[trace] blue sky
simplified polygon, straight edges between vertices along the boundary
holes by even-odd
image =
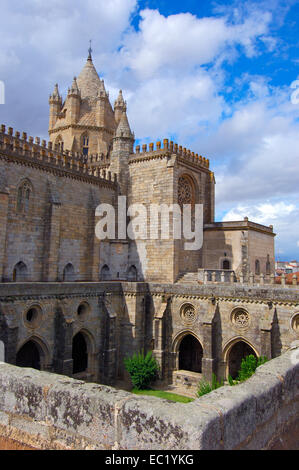
[[[299,103],[292,98],[299,75],[299,36],[298,29],[299,1],[281,1],[277,0],[237,2],[227,1],[111,0],[28,0],[22,3],[17,0],[0,0],[1,27],[0,32],[0,78],[6,85],[6,104],[0,106],[0,121],[30,135],[47,138],[48,114],[48,96],[57,81],[64,96],[74,75],[78,75],[85,62],[90,38],[92,38],[94,62],[109,91],[112,103],[121,87],[128,104],[128,117],[139,143],[145,143],[169,137],[186,147],[209,158],[216,177],[216,220],[239,220],[246,216],[255,221],[268,225],[273,224],[276,232],[276,255],[281,259],[299,258],[299,191],[298,187],[299,159],[298,141],[299,131]]]

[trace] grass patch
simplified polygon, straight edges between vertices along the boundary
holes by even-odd
[[[148,389],[144,390],[133,389],[131,392],[138,395],[144,395],[155,396],[161,398],[167,399],[175,402],[188,403],[194,401],[194,399],[189,397],[184,396],[165,391]]]

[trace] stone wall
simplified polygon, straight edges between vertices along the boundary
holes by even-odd
[[[293,359],[299,355],[299,348],[288,352],[258,368],[254,376],[244,383],[235,387],[225,386],[187,404],[180,404],[153,397],[137,396],[105,386],[83,382],[66,377],[30,369],[23,369],[3,363],[0,364],[0,436],[2,440],[9,439],[23,446],[31,446],[41,449],[155,449],[179,450],[264,449],[271,448],[281,436],[290,434],[298,426],[299,412],[299,362]]]
[[[248,218],[244,218],[244,221],[236,222],[217,222],[213,224],[207,224],[204,228],[204,253],[203,266],[207,269],[223,269],[223,262],[226,260],[229,264],[229,269],[233,270],[237,276],[243,275],[244,279],[249,280],[250,273],[269,275],[275,272],[274,240],[275,234],[272,226],[268,227],[248,221]],[[257,273],[255,262],[259,260],[259,269]]]
[[[182,209],[182,204],[203,204],[203,223],[211,223],[214,219],[214,179],[213,174],[209,169],[209,161],[195,155],[188,151],[179,150],[177,146],[165,139],[162,150],[160,141],[154,151],[154,144],[149,144],[149,152],[145,144],[141,154],[139,145],[136,149],[136,153],[129,156],[129,181],[128,204],[144,204],[147,209],[147,219],[148,227],[146,239],[140,240],[136,245],[131,244],[131,258],[134,259],[134,250],[136,251],[135,258],[139,258],[136,262],[139,271],[141,270],[144,279],[150,282],[175,282],[180,274],[187,272],[193,272],[202,266],[202,248],[195,250],[184,250],[185,239],[174,239],[172,227],[173,223],[173,216],[170,217],[170,235],[168,239],[164,239],[159,235],[155,240],[150,234],[150,205],[166,205],[179,204]],[[153,229],[161,230],[161,221],[152,217]],[[186,187],[180,182],[185,179]]]
[[[72,340],[78,332],[83,333],[88,349],[88,365],[83,379],[113,385],[117,379],[124,379],[123,358],[135,352],[152,349],[161,366],[161,379],[168,383],[172,382],[174,372],[179,369],[179,358],[182,340],[187,336],[191,336],[199,342],[203,351],[202,372],[209,380],[214,371],[219,378],[228,378],[232,350],[237,343],[246,343],[258,356],[265,355],[270,359],[286,351],[292,343],[299,340],[299,295],[297,289],[284,288],[268,285],[261,286],[240,284],[174,285],[168,285],[128,282],[88,283],[0,283],[0,340],[5,344],[5,361],[15,365],[17,354],[28,341],[34,342],[39,350],[41,361],[41,369],[72,376]],[[26,320],[27,311],[35,307],[40,313],[36,321],[31,322]],[[86,314],[79,314],[81,304],[87,307]]]
[[[64,269],[69,263],[73,268],[72,280],[99,280],[100,258],[100,243],[95,234],[95,210],[100,202],[113,204],[117,185],[111,178],[111,173],[106,174],[95,170],[94,174],[74,154],[53,152],[51,146],[46,147],[45,140],[40,146],[40,139],[34,144],[33,139],[23,135],[21,140],[18,131],[13,137],[13,130],[9,127],[9,133],[5,134],[5,126],[1,126],[0,133],[0,198],[1,202],[0,217],[1,224],[0,247],[0,281],[63,281]],[[14,270],[20,263],[25,267],[22,279],[15,278]],[[27,201],[25,191],[21,192],[23,187],[28,188],[29,196]]]

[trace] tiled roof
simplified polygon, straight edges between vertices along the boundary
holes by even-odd
[[[299,282],[299,272],[294,272],[296,273],[290,273],[285,275],[285,278],[286,284],[292,284],[293,280],[293,276],[296,275],[297,281],[297,285]],[[275,279],[275,283],[277,284],[281,284],[281,276],[277,276]]]

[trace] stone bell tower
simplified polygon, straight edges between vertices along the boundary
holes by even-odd
[[[75,152],[86,155],[97,155],[106,158],[112,148],[112,143],[114,135],[122,115],[126,108],[126,104],[123,99],[121,90],[115,105],[115,109],[112,108],[109,98],[109,93],[105,90],[104,80],[100,79],[93,62],[90,47],[87,61],[77,79],[75,76],[64,101],[60,95],[57,84],[49,100],[50,109],[49,130],[50,139],[53,143],[54,147]]]

